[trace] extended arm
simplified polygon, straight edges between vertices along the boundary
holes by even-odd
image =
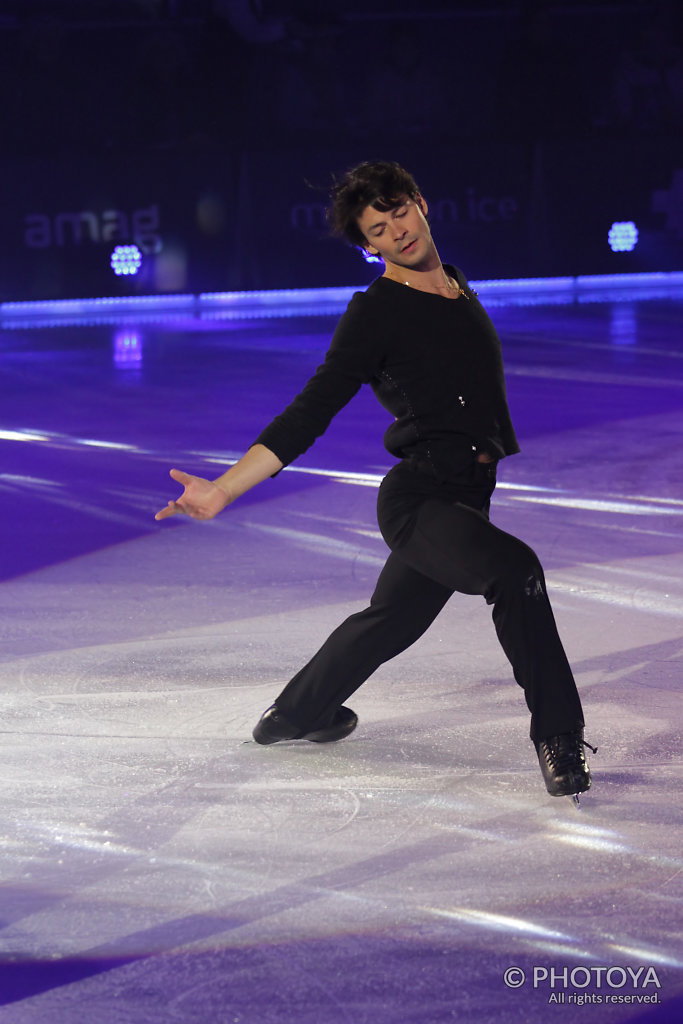
[[[155,514],[155,520],[161,520],[177,514],[185,514],[197,520],[206,520],[214,518],[224,508],[250,489],[282,469],[283,464],[275,454],[262,444],[256,444],[234,465],[219,477],[212,481],[174,469],[170,471],[171,477],[185,488],[179,499],[169,501],[167,506]]]
[[[157,513],[155,519],[161,520],[176,514],[185,514],[199,520],[211,519],[242,494],[257,484],[272,476],[308,449],[326,429],[332,419],[339,411],[375,373],[381,357],[381,349],[377,343],[377,332],[372,333],[364,319],[364,293],[355,295],[338,325],[324,363],[285,410],[262,431],[255,443],[237,463],[215,480],[211,481],[173,469],[170,476],[184,487],[183,494]]]

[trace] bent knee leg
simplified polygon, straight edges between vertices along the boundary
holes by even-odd
[[[515,539],[515,543],[509,546],[505,559],[501,561],[498,573],[486,593],[487,602],[490,603],[507,594],[522,595],[529,598],[539,599],[546,596],[546,585],[543,569],[536,553],[525,543]]]

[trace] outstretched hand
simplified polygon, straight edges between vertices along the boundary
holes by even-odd
[[[197,520],[208,520],[214,518],[231,500],[229,495],[214,483],[206,479],[186,473],[176,469],[170,469],[170,476],[185,488],[182,494],[177,500],[170,500],[167,506],[156,513],[155,519],[160,520],[179,514],[185,514]]]

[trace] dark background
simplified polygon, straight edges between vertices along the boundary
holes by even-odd
[[[441,254],[475,278],[680,269],[683,252],[683,37],[680,3],[453,3],[350,0],[343,5],[281,0],[18,0],[0,3],[0,186],[0,300],[361,284],[378,270],[325,232],[324,207],[332,175],[365,158],[397,159],[413,171],[426,197]],[[108,263],[115,244],[136,242],[145,254],[140,274],[116,279]],[[634,220],[641,234],[634,252],[614,254],[606,241],[611,223]]]

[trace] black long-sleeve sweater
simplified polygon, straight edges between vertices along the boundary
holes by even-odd
[[[395,419],[383,435],[386,449],[397,458],[414,458],[430,468],[439,479],[450,480],[472,461],[473,451],[486,452],[498,459],[519,451],[507,404],[500,341],[492,323],[459,269],[448,266],[444,267],[465,291],[456,301],[412,288],[382,276],[374,281],[365,292],[355,293],[335,331],[325,361],[289,406],[266,427],[255,441],[268,447],[286,465],[309,448],[365,382],[370,384],[379,401]]]

